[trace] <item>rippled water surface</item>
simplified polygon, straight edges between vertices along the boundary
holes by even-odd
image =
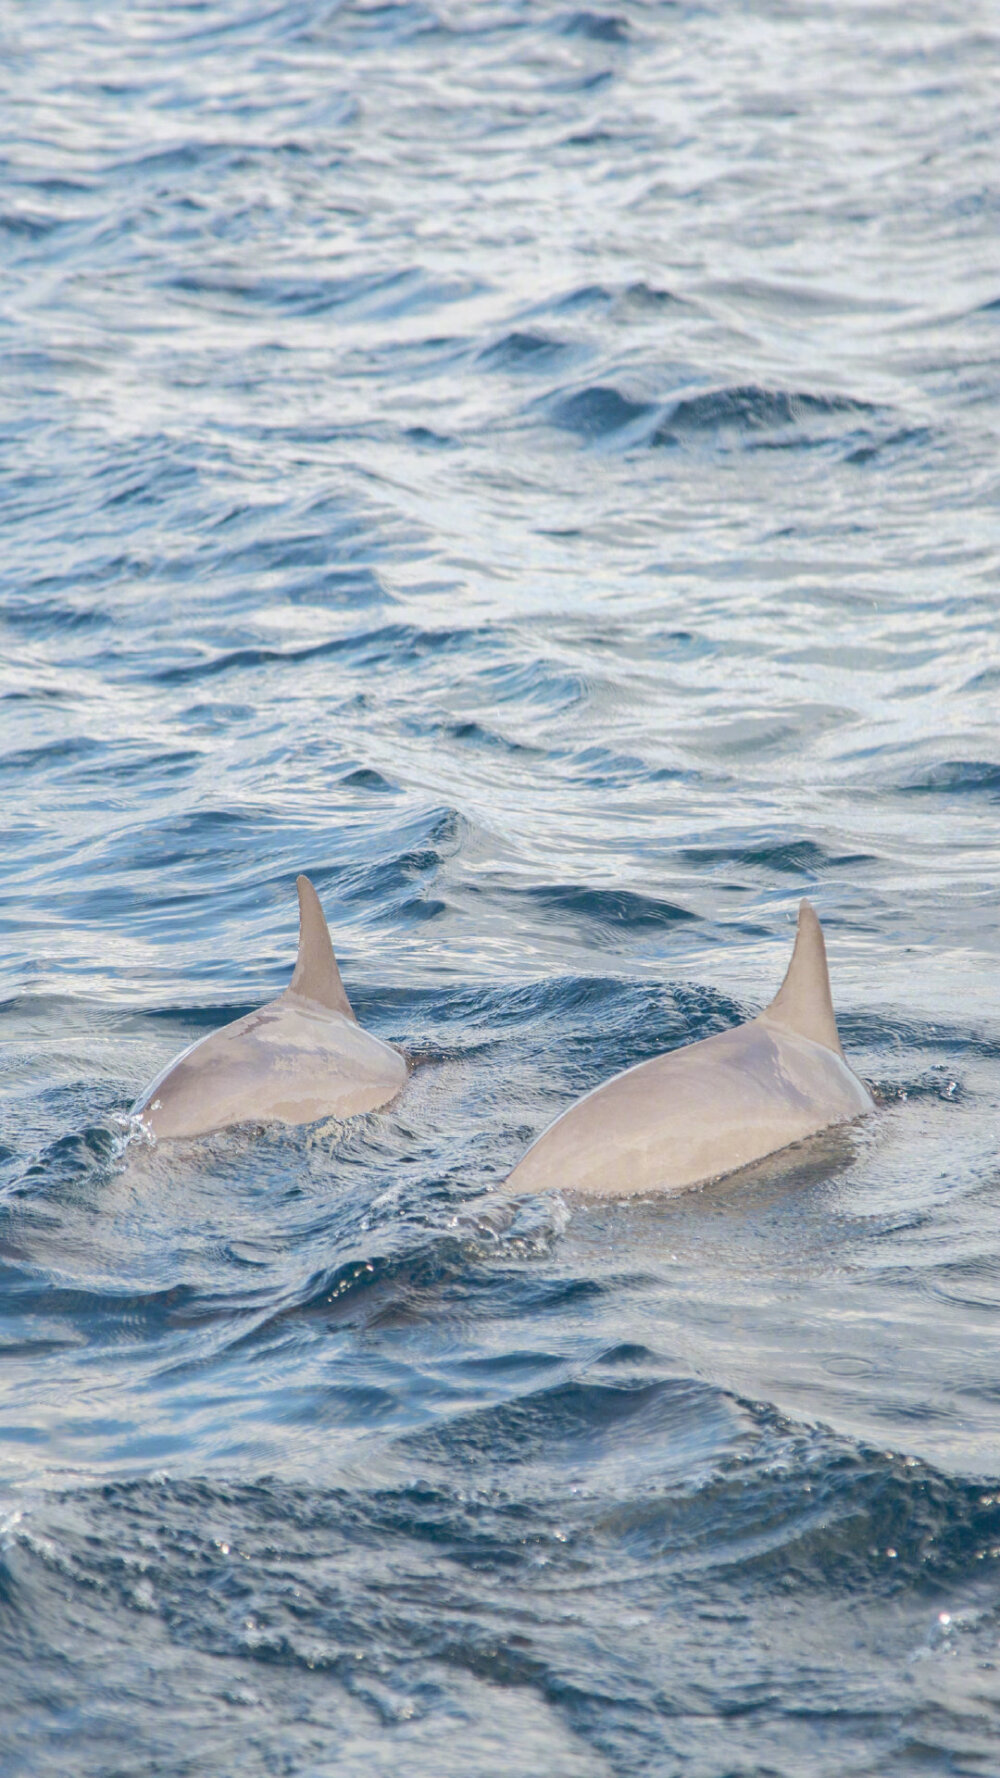
[[[763,0],[323,4],[321,0],[10,0],[0,25],[2,908],[0,1202],[0,1771],[56,1775],[807,1778],[1000,1770],[1000,637],[997,630],[1000,347],[997,12],[983,0]],[[505,1219],[490,1192],[555,1113],[617,1069],[754,1013],[778,985],[803,892],[824,919],[845,1047],[882,1100],[877,1116],[707,1189],[665,1202],[524,1201]],[[295,873],[314,877],[360,1018],[419,1059],[401,1099],[347,1125],[252,1130],[152,1149],[125,1138],[130,1102],[178,1048],[283,988],[295,957]]]

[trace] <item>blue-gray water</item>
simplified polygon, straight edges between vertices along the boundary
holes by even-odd
[[[2,284],[2,1169],[0,1189],[0,1764],[4,1776],[606,1778],[897,1778],[1000,1770],[1000,633],[997,12],[975,0],[759,0],[324,4],[319,0],[9,0],[0,28]],[[527,1201],[506,1229],[482,1199],[557,1110],[622,1066],[746,1016],[775,991],[803,892],[824,918],[846,1048],[884,1103],[867,1125],[680,1200],[601,1207]],[[121,1114],[176,1049],[285,986],[295,951],[294,874],[315,878],[361,1019],[422,1059],[398,1103],[348,1126],[235,1134],[152,1153],[125,1142]]]

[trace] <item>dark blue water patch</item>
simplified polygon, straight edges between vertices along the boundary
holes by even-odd
[[[132,449],[126,456],[103,459],[94,476],[101,510],[115,514],[120,508],[156,510],[169,505],[179,493],[194,494],[203,484],[207,465],[167,436],[151,436],[144,440],[142,450]]]
[[[378,274],[339,278],[227,277],[207,272],[176,274],[165,281],[165,287],[208,307],[236,314],[248,306],[290,316],[312,317],[334,310],[354,320],[390,320],[404,315],[408,316],[462,300],[480,292],[483,285],[469,278],[442,279],[415,266]]]
[[[884,439],[863,443],[846,454],[845,462],[857,466],[892,464],[905,452],[929,447],[934,441],[934,436],[928,427],[913,426],[891,430]]]
[[[145,1713],[130,1725],[132,1762],[154,1749],[164,1772],[188,1770],[159,1750],[166,1721],[188,1741],[206,1688],[229,1725],[219,1686],[278,1701],[285,1756],[302,1765],[304,1725],[316,1724],[316,1678],[335,1722],[349,1699],[385,1732],[424,1719],[441,1729],[460,1683],[479,1682],[512,1713],[525,1692],[619,1774],[681,1769],[693,1725],[712,1770],[731,1771],[749,1732],[768,1749],[766,1769],[804,1770],[822,1756],[835,1720],[838,1750],[854,1735],[886,1747],[880,1770],[912,1771],[891,1749],[922,1696],[906,1653],[945,1631],[936,1614],[962,1588],[977,1605],[965,1632],[984,1656],[997,1629],[981,1560],[1000,1537],[995,1500],[980,1488],[787,1423],[777,1425],[689,1380],[610,1389],[586,1379],[398,1443],[416,1473],[406,1485],[310,1485],[268,1476],[235,1483],[212,1477],[116,1483],[56,1497],[15,1524],[2,1555],[2,1638],[22,1716],[32,1687],[45,1689],[46,1709],[34,1715],[34,1771],[56,1771],[68,1722],[95,1713],[88,1673],[116,1674],[129,1691],[141,1674]],[[926,1710],[939,1769],[990,1716],[939,1696]],[[802,1604],[821,1599],[834,1645],[802,1664]],[[468,1771],[445,1736],[422,1771]],[[511,1746],[503,1770],[536,1773],[524,1746]],[[68,1658],[61,1626],[69,1604],[76,1647]],[[615,1454],[638,1438],[638,1461],[625,1468]],[[604,1499],[584,1478],[593,1465],[610,1491]],[[374,1736],[365,1763],[387,1772]],[[255,1738],[245,1770],[264,1773]]]
[[[585,284],[560,293],[524,311],[526,317],[570,316],[595,314],[620,316],[624,318],[658,315],[673,309],[686,309],[693,306],[689,299],[676,291],[648,277],[633,280],[626,284]]]
[[[205,755],[200,751],[187,749],[170,752],[153,752],[137,758],[127,757],[136,750],[131,746],[122,747],[102,746],[99,750],[101,759],[91,757],[89,764],[73,773],[74,782],[83,785],[101,785],[106,788],[108,770],[112,769],[122,783],[153,783],[166,784],[187,778],[203,762]]]
[[[627,44],[631,36],[628,19],[620,14],[602,13],[580,10],[570,14],[561,21],[559,28],[562,35],[572,38],[576,37],[603,44]]]
[[[934,1294],[946,1302],[952,1301],[984,1310],[992,1319],[1000,1303],[1000,1278],[994,1258],[978,1257],[948,1262],[944,1262],[935,1268],[933,1282]],[[991,1378],[980,1384],[981,1394],[994,1401],[1000,1397],[996,1381]]]
[[[548,981],[507,987],[501,992],[479,991],[470,997],[448,997],[435,1002],[429,1039],[424,1037],[425,1024],[411,1011],[411,1028],[420,1031],[420,1043],[431,1057],[465,1053],[471,1037],[476,1040],[476,1053],[487,1066],[513,1053],[530,1068],[531,1093],[545,1092],[552,1115],[611,1075],[681,1045],[703,1039],[742,1021],[746,1014],[731,997],[713,988],[673,982],[653,985],[610,974],[599,976],[557,976]],[[526,1096],[525,1115],[544,1118]],[[600,929],[607,943],[616,936],[611,923]],[[457,1022],[460,1037],[452,1035]]]
[[[711,438],[722,441],[728,434],[752,438],[759,434],[785,432],[792,440],[807,444],[817,436],[829,435],[831,423],[836,434],[841,436],[847,424],[871,426],[879,417],[879,410],[866,401],[831,395],[819,396],[808,392],[775,390],[755,385],[739,385],[709,390],[681,398],[672,404],[651,437],[651,444],[676,445],[689,438]]]
[[[408,1207],[402,1202],[396,1227],[360,1239],[347,1257],[343,1232],[338,1235],[338,1256],[331,1265],[300,1277],[277,1293],[271,1279],[231,1290],[211,1300],[190,1296],[171,1313],[193,1327],[208,1318],[227,1320],[237,1309],[254,1311],[251,1324],[244,1329],[234,1319],[226,1349],[234,1359],[284,1343],[294,1329],[308,1329],[312,1336],[350,1329],[365,1331],[414,1329],[438,1325],[445,1316],[463,1324],[546,1312],[554,1315],[582,1293],[595,1297],[620,1284],[536,1276],[509,1261],[517,1256],[516,1238],[497,1238],[491,1250],[472,1222],[466,1239],[439,1231],[427,1234],[428,1206],[415,1204],[409,1227],[403,1213]],[[461,1203],[461,1191],[442,1182],[441,1199],[447,1204]],[[206,1362],[211,1366],[221,1354],[215,1344]],[[507,1205],[501,1205],[499,1219],[510,1214]],[[364,1427],[363,1414],[354,1423]]]
[[[646,419],[654,411],[650,403],[629,398],[610,385],[596,385],[559,398],[549,405],[549,416],[556,427],[577,433],[586,438],[596,439],[616,434]]]
[[[180,869],[186,883],[225,884],[230,894],[238,875],[249,872],[255,877],[260,857],[269,853],[266,836],[283,823],[277,811],[264,805],[239,810],[219,803],[203,805],[188,812],[162,816],[140,835],[126,830],[108,838],[101,849],[105,868],[121,872],[116,900],[119,915],[139,911],[139,903],[149,906],[149,880]],[[79,919],[107,919],[106,890],[98,888],[92,898],[78,892],[73,894],[74,916]]]
[[[257,602],[264,577],[275,584],[282,600],[292,603],[325,603],[364,608],[393,601],[376,565],[392,555],[392,546],[365,513],[360,515],[342,500],[326,494],[302,506],[241,504],[229,506],[205,532],[205,541],[197,553],[181,553],[157,564],[158,576],[183,583],[206,573],[225,576],[226,585],[234,590],[233,605],[246,609],[248,580],[255,586]]]
[[[715,1389],[688,1378],[670,1379],[623,1376],[618,1366],[614,1378],[590,1376],[541,1387],[520,1398],[452,1419],[447,1425],[405,1436],[403,1445],[450,1466],[453,1462],[463,1467],[485,1460],[495,1477],[508,1466],[532,1462],[544,1446],[546,1466],[572,1465],[591,1474],[625,1439],[638,1471],[643,1468],[643,1446],[653,1444],[657,1449],[657,1475],[663,1482],[671,1473],[685,1475],[703,1459],[717,1456],[720,1429],[724,1440],[742,1419]]]
[[[548,313],[573,313],[577,311],[600,310],[610,307],[616,298],[614,288],[598,283],[587,283],[572,288],[547,300],[544,304],[539,305],[539,312]]]
[[[417,735],[435,735],[457,742],[460,746],[482,752],[506,754],[512,756],[537,757],[541,751],[538,747],[507,737],[495,729],[473,719],[457,720],[443,720],[433,717],[412,718],[405,722],[406,732]]]
[[[967,1093],[961,1080],[956,1078],[957,1055],[953,1064],[934,1064],[921,1074],[909,1068],[904,1079],[877,1080],[872,1083],[880,1104],[900,1103],[912,1100],[939,1100],[945,1103],[959,1105]],[[864,1034],[858,1036],[858,1043],[871,1041],[870,1029],[865,1021],[855,1020],[855,1029]],[[846,1033],[847,1021],[838,1021],[843,1023]],[[932,1046],[939,1049],[940,1041]]]
[[[639,312],[646,311],[655,314],[680,306],[687,306],[686,299],[666,287],[643,280],[638,280],[626,286],[621,294],[621,301],[630,308]]]
[[[638,756],[616,753],[603,746],[589,745],[580,749],[570,756],[574,767],[582,771],[589,782],[600,785],[634,785],[642,781],[647,773],[644,763]]]
[[[182,1007],[173,1002],[167,1005],[143,1004],[141,1011],[143,1025],[163,1026],[168,1032],[177,1032],[179,1041],[189,1042],[240,1018],[254,1010],[256,1003],[250,1000],[228,999],[214,1002],[210,1005],[194,1004]]]
[[[445,903],[428,893],[444,861],[458,850],[463,820],[455,810],[436,808],[408,823],[408,844],[394,851],[387,851],[376,860],[362,858],[312,871],[319,890],[329,886],[339,906],[354,904],[366,910],[376,906],[395,923],[409,924],[435,919],[445,911]],[[394,828],[396,842],[407,829]]]
[[[337,22],[350,27],[353,36],[344,36],[349,44],[355,36],[358,47],[372,48],[372,40],[381,48],[438,38],[443,41],[482,34],[486,39],[505,33],[521,23],[516,14],[513,21],[503,12],[496,21],[477,21],[476,15],[457,15],[453,18],[442,14],[433,6],[408,0],[378,0],[377,4],[347,20],[340,12]],[[341,30],[337,31],[337,40],[341,40]]]
[[[914,431],[888,425],[882,410],[862,400],[740,385],[704,391],[663,402],[625,394],[613,385],[597,384],[549,400],[546,408],[552,424],[594,440],[624,435],[624,443],[677,448],[698,443],[744,448],[777,449],[833,444],[842,449],[881,451],[883,447],[913,442]]]
[[[441,1180],[434,1192],[387,1164],[384,1182],[392,1187],[392,1214],[378,1214],[378,1196],[345,1132],[336,1204],[323,1192],[299,1206],[286,1169],[290,1157],[304,1158],[300,1136],[259,1131],[273,1179],[271,1211],[262,1222],[242,1178],[251,1137],[217,1136],[158,1155],[121,1146],[50,1151],[5,1187],[0,1203],[0,1245],[6,1320],[0,1316],[0,1340],[17,1339],[39,1329],[47,1342],[80,1349],[156,1347],[160,1383],[203,1374],[209,1387],[222,1365],[244,1367],[247,1354],[287,1352],[289,1339],[317,1341],[333,1331],[434,1327],[444,1316],[463,1323],[557,1312],[572,1300],[622,1286],[618,1276],[601,1287],[586,1279],[542,1276],[523,1264],[522,1225],[530,1228],[535,1251],[554,1224],[491,1201],[486,1220],[474,1213],[484,1187],[467,1179]],[[162,1220],[157,1241],[143,1249],[118,1240],[101,1242],[101,1204],[122,1171],[142,1202],[143,1180],[170,1189],[173,1176],[186,1179],[199,1158],[204,1176],[217,1175],[218,1197],[211,1231],[182,1214],[175,1229]],[[337,1418],[365,1430],[367,1407],[347,1390],[337,1392]],[[411,1425],[402,1377],[396,1375],[392,1398]],[[454,1211],[471,1198],[472,1209],[458,1234]],[[388,1374],[375,1354],[364,1375]],[[299,1352],[306,1372],[322,1352]],[[371,1158],[384,1161],[375,1138]],[[442,1395],[455,1392],[442,1380]]]
[[[92,737],[78,736],[45,743],[0,756],[0,774],[13,776],[41,772],[57,778],[62,775],[64,768],[75,771],[80,761],[105,752],[105,746]]]
[[[126,1291],[107,1278],[103,1288],[52,1282],[39,1278],[36,1271],[12,1262],[11,1248],[30,1231],[30,1224],[19,1217],[13,1228],[13,1238],[5,1233],[2,1241],[8,1258],[3,1268],[4,1291],[21,1325],[45,1328],[46,1343],[53,1349],[70,1350],[84,1343],[93,1347],[134,1347],[142,1342],[166,1337],[173,1329],[213,1318],[213,1309],[202,1293],[190,1285],[172,1284],[160,1288]],[[229,1302],[228,1311],[234,1314],[239,1305]]]
[[[497,703],[519,702],[557,712],[585,702],[588,695],[588,685],[583,675],[568,670],[543,657],[523,660],[511,649],[512,658],[479,668],[470,676],[472,683],[488,690]]]
[[[0,863],[0,868],[8,877],[23,866],[23,855],[41,852],[45,829],[41,820],[7,820],[4,833],[4,856]],[[5,930],[15,930],[15,922],[4,920]]]
[[[30,490],[37,478],[36,466],[25,466],[18,456],[18,446],[34,432],[41,416],[51,419],[51,403],[56,400],[64,380],[72,386],[104,369],[101,354],[82,350],[27,349],[9,349],[5,355],[8,377],[9,403],[7,420],[0,448],[5,469],[4,484],[10,475],[12,489]],[[3,489],[4,505],[11,505],[5,484]]]
[[[404,435],[408,441],[420,448],[435,450],[449,450],[457,447],[458,441],[452,436],[435,431],[425,426],[417,426],[405,429]]]
[[[280,593],[281,600],[291,605],[324,606],[334,610],[370,610],[395,604],[395,599],[381,575],[371,567],[343,567],[328,558],[317,573],[292,578],[283,566],[276,565],[268,571]],[[343,553],[338,543],[329,548],[329,557],[338,557]],[[227,576],[231,571],[226,563]]]
[[[487,368],[513,372],[546,370],[578,349],[568,342],[538,331],[515,329],[487,347],[479,355],[479,362]]]
[[[623,930],[637,934],[695,920],[699,917],[692,911],[676,904],[626,890],[588,888],[584,884],[535,884],[526,889],[507,888],[502,892],[506,896],[524,897],[560,919],[593,926],[602,931]]]
[[[83,605],[70,599],[61,600],[53,595],[74,593],[83,587],[95,587],[105,596],[113,585],[123,582],[130,586],[151,576],[151,564],[147,557],[137,552],[116,550],[110,555],[95,553],[83,561],[77,548],[65,552],[65,567],[57,572],[48,571],[31,575],[31,597],[20,603],[15,590],[11,604],[14,622],[30,630],[35,614],[43,634],[50,621],[55,632],[62,628],[64,613],[69,624],[77,621],[114,623],[119,617],[115,604],[105,597],[105,602]]]
[[[548,93],[561,96],[565,95],[574,96],[581,94],[587,95],[599,92],[611,86],[614,80],[614,71],[609,68],[582,70],[572,74],[564,74],[550,80],[546,84]],[[598,130],[593,133],[600,140],[609,139],[604,131]]]
[[[385,777],[382,773],[371,767],[357,767],[346,773],[339,781],[343,785],[350,788],[374,792],[381,794],[398,794],[400,787]]]
[[[731,996],[715,988],[674,982],[670,988],[670,1023],[664,1021],[660,1032],[649,1032],[658,1046],[653,1053],[685,1043],[704,1039],[745,1021],[748,1013]]]
[[[599,147],[611,144],[620,139],[615,136],[610,130],[597,128],[582,132],[575,132],[565,138],[565,146],[577,148]]]
[[[686,846],[680,849],[678,855],[684,862],[711,869],[727,869],[733,864],[780,875],[806,876],[819,881],[827,872],[840,869],[856,871],[877,861],[871,853],[835,853],[814,840],[800,838],[785,840],[764,840],[748,844],[731,841],[727,844]]]
[[[44,1185],[46,1192],[57,1196],[68,1182],[75,1182],[85,1177],[105,1177],[118,1159],[121,1149],[120,1138],[108,1124],[92,1124],[81,1130],[68,1131],[55,1139],[30,1161],[27,1167],[17,1175],[17,1183],[20,1189],[33,1193],[39,1185]]]
[[[369,336],[363,344],[345,343],[341,360],[343,375],[355,374],[378,381],[384,377],[414,379],[436,378],[451,368],[465,365],[476,353],[478,343],[462,334],[434,334],[418,339]]]
[[[292,571],[302,568],[322,568],[325,578],[310,579],[309,587],[326,584],[332,589],[341,586],[347,594],[361,593],[361,603],[368,604],[384,594],[376,573],[367,565],[342,565],[337,558],[353,528],[339,512],[312,511],[306,516],[314,525],[321,520],[321,526],[292,532],[271,513],[265,515],[249,510],[244,514],[227,515],[227,524],[239,516],[258,527],[257,534],[242,544],[226,538],[224,558],[228,573],[255,577],[280,573],[283,584]],[[264,524],[268,525],[268,535],[260,534]]]
[[[395,667],[410,665],[429,656],[464,651],[476,637],[488,635],[489,631],[447,628],[429,631],[413,625],[393,624],[354,632],[297,648],[252,647],[231,649],[225,652],[150,670],[148,665],[138,670],[142,677],[163,684],[183,684],[270,665],[296,665],[309,661],[340,656],[348,658],[352,665],[370,668],[391,664]]]
[[[699,658],[719,652],[720,644],[714,637],[690,629],[662,626],[656,623],[644,624],[637,633],[630,626],[609,622],[598,624],[591,621],[575,627],[575,635],[589,646],[613,651],[625,644],[637,644],[644,649],[654,650],[658,660]]]
[[[536,755],[540,750],[527,744],[506,737],[476,721],[466,720],[446,724],[446,731],[453,738],[461,743],[475,747],[501,751],[506,753]]]
[[[33,214],[24,209],[16,210],[0,211],[0,231],[16,240],[23,239],[34,243],[57,231],[63,225],[60,217],[45,216],[37,213]]]
[[[204,168],[223,173],[231,165],[246,166],[250,151],[235,143],[223,141],[189,140],[112,161],[106,170],[113,176],[123,176],[130,184],[148,174],[156,178],[165,173]]]
[[[855,1032],[859,1045],[863,1043],[877,1051],[894,1052],[901,1057],[910,1055],[911,1065],[927,1052],[944,1052],[948,1057],[981,1056],[986,1059],[1000,1059],[1000,1040],[988,1030],[978,1030],[973,1026],[959,1026],[952,1021],[895,1017],[870,1007],[862,1014],[842,1014],[837,1019],[845,1032]],[[923,1077],[923,1065],[921,1060],[913,1075],[915,1082]]]
[[[42,590],[40,584],[35,582],[35,595],[22,603],[6,599],[0,609],[0,623],[12,630],[41,639],[92,630],[107,629],[114,621],[112,614],[96,605],[85,606],[38,596]]]
[[[907,795],[936,794],[959,796],[985,795],[989,801],[996,801],[1000,792],[1000,764],[986,760],[946,760],[920,771],[910,780],[894,787],[898,793]]]
[[[185,728],[193,735],[208,735],[226,733],[253,722],[256,710],[249,704],[225,701],[220,698],[210,703],[192,704],[181,713]]]
[[[459,1048],[462,1031],[474,1038],[478,1049],[484,1038],[507,1037],[520,1026],[537,1035],[540,1044],[548,1044],[552,1030],[569,1019],[574,1025],[590,1027],[593,1021],[602,1026],[618,1017],[633,1021],[637,1002],[651,1006],[660,996],[644,984],[629,984],[607,975],[558,975],[535,981],[509,983],[501,987],[479,985],[465,988],[407,989],[404,996],[397,991],[394,1001],[402,1011],[410,1005],[415,1019],[431,1018],[443,1047],[440,1054],[453,1053]]]
[[[828,1597],[843,1594],[858,1600],[897,1595],[915,1584],[926,1597],[935,1598],[952,1564],[935,1550],[929,1563],[926,1554],[944,1529],[966,1553],[957,1563],[967,1576],[982,1547],[981,1538],[990,1517],[980,1511],[969,1524],[966,1512],[976,1497],[972,1489],[956,1489],[941,1478],[916,1484],[898,1471],[902,1467],[872,1454],[832,1451],[825,1447],[816,1463],[792,1464],[793,1474],[784,1485],[777,1477],[754,1509],[734,1515],[732,1538],[715,1539],[705,1548],[697,1514],[689,1524],[691,1545],[681,1550],[675,1573],[681,1586],[685,1570],[742,1568],[751,1583],[779,1600],[819,1586]],[[678,1527],[660,1519],[632,1540],[632,1553],[650,1558],[668,1542],[676,1546]]]
[[[566,763],[574,775],[593,785],[606,787],[617,786],[631,790],[643,783],[688,781],[695,782],[700,775],[696,770],[668,767],[651,769],[638,755],[621,754],[604,745],[587,745],[571,750],[551,749],[552,757]]]

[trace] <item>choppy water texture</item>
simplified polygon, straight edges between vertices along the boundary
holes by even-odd
[[[127,1775],[805,1778],[1000,1770],[1000,810],[997,491],[1000,372],[997,11],[974,0],[518,3],[11,0],[2,30],[2,1004],[5,1075],[0,1198],[0,1769],[7,1775]],[[846,1047],[884,1101],[871,1123],[671,1203],[525,1202],[505,1224],[488,1193],[557,1110],[620,1067],[753,1013],[778,985],[803,891],[825,921]],[[314,876],[362,1020],[422,1059],[398,1104],[344,1127],[244,1132],[151,1152],[125,1140],[121,1114],[176,1049],[283,987],[294,959],[296,871]]]

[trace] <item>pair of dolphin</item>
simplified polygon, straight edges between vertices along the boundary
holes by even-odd
[[[834,1015],[822,929],[810,903],[801,901],[794,952],[778,995],[754,1020],[623,1071],[571,1106],[540,1136],[505,1181],[507,1191],[522,1194],[558,1188],[600,1197],[678,1191],[725,1175],[836,1124],[852,1121],[874,1108],[871,1094],[844,1059]],[[172,1062],[137,1101],[133,1112],[156,1138],[191,1137],[262,1118],[300,1125],[330,1115],[343,1118],[384,1105],[400,1092],[409,1074],[405,1056],[359,1026],[343,986],[322,908],[310,880],[297,878],[300,914],[299,953],[290,986],[273,1001],[195,1043]]]

